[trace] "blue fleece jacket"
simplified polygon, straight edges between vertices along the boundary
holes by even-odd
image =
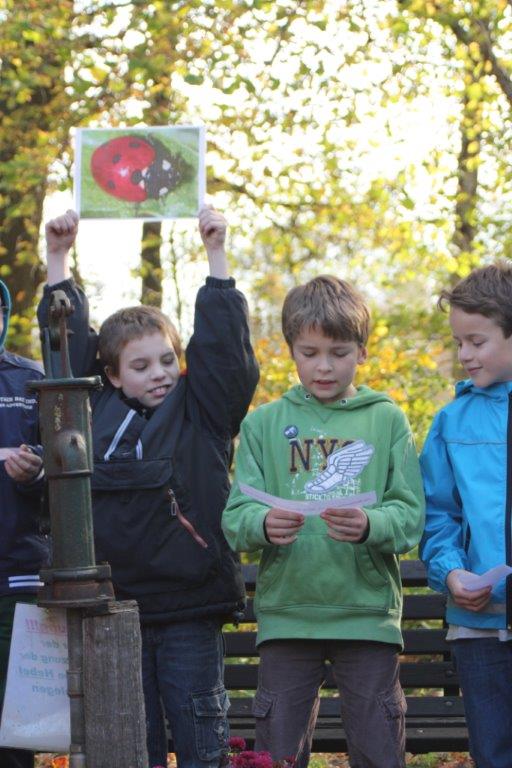
[[[469,380],[457,384],[456,398],[436,415],[420,458],[427,506],[425,531],[420,546],[420,555],[427,567],[429,583],[434,590],[447,593],[446,578],[451,570],[460,568],[481,574],[497,565],[512,564],[512,382],[497,383],[485,388],[478,388]],[[510,627],[512,620],[512,574],[494,587],[491,600],[484,610],[475,613],[456,606],[448,595],[447,618],[449,622],[468,627],[485,629]]]

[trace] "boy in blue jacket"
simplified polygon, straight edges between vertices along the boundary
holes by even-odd
[[[439,307],[449,306],[450,322],[460,362],[470,378],[457,384],[455,400],[441,410],[435,417],[421,457],[427,506],[425,530],[419,552],[427,567],[430,587],[448,595],[447,619],[449,626],[447,639],[451,642],[465,703],[471,754],[478,768],[509,768],[512,763],[512,573],[495,585],[471,589],[472,574],[483,574],[497,566],[512,562],[512,265],[507,261],[475,270],[452,289],[442,291]]]
[[[48,559],[47,539],[40,532],[40,499],[42,483],[39,479],[42,463],[38,441],[37,405],[35,396],[27,392],[25,386],[27,381],[43,378],[41,367],[35,362],[8,352],[4,347],[11,306],[10,296],[6,285],[0,280],[0,531],[0,708],[3,701],[14,613],[16,602],[32,602],[40,585],[38,572]],[[34,762],[32,753],[24,750],[0,749],[0,765],[4,768],[30,768]]]

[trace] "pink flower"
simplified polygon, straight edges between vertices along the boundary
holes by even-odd
[[[265,751],[257,752],[245,749],[246,743],[244,739],[240,737],[230,737],[229,742],[230,751],[228,768],[294,768],[295,764],[295,757],[287,757],[281,760],[274,761],[270,753]]]
[[[273,768],[273,761],[269,752],[243,751],[232,756],[231,763],[232,768]]]
[[[229,737],[229,747],[232,751],[239,752],[246,750],[246,741],[241,737]]]

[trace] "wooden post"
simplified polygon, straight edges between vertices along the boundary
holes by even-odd
[[[91,768],[148,768],[145,717],[141,669],[141,641],[138,608],[135,601],[111,602],[93,613],[89,611],[84,618],[83,632],[84,642],[84,665],[83,670],[87,766]]]

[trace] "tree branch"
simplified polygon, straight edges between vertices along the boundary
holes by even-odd
[[[477,41],[482,57],[491,64],[492,72],[509,104],[512,108],[512,81],[509,75],[505,69],[499,62],[493,51],[493,45],[489,30],[484,21],[480,19],[475,22],[478,28],[479,32],[474,38],[464,30],[464,28],[456,21],[451,18],[448,22],[449,26],[458,40],[466,46],[473,42]],[[509,4],[512,4],[512,0],[509,0]]]
[[[481,33],[480,37],[477,41],[481,52],[484,58],[491,63],[492,68],[492,72],[501,88],[501,89],[512,108],[512,81],[510,76],[498,61],[493,51],[491,35],[487,26],[483,20],[477,19],[476,23]]]

